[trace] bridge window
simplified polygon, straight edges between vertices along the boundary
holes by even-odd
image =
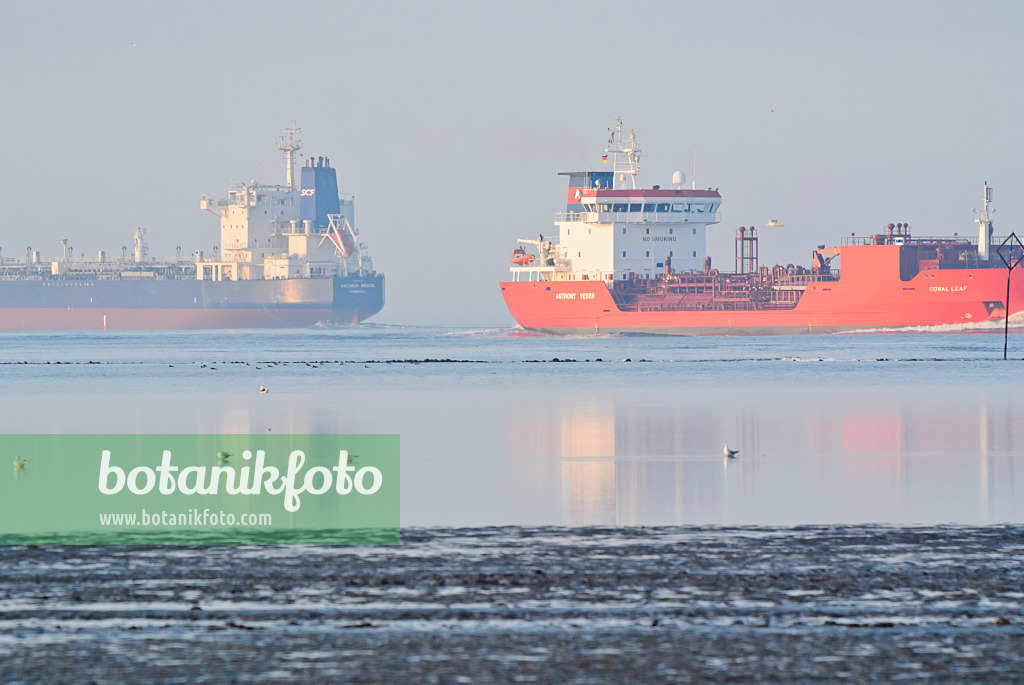
[[[639,204],[630,204],[629,207],[629,211],[632,212],[637,212],[641,211],[641,205]]]
[[[657,211],[663,212],[667,212],[670,211],[670,207],[669,203],[664,203],[662,204],[658,204],[657,207]]]
[[[623,203],[617,203],[613,205],[613,212],[623,212],[627,211],[627,205]]]
[[[657,210],[657,206],[654,204],[644,204],[643,207],[643,211],[646,212],[654,212]]]
[[[672,204],[672,208],[671,211],[674,212],[683,212],[685,207],[685,205],[680,203],[675,203],[677,204]]]

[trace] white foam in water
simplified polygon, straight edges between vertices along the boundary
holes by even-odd
[[[504,328],[486,328],[482,329],[462,330],[452,331],[448,331],[442,334],[445,336],[482,336],[499,334],[497,335],[505,334],[514,329]],[[518,330],[526,330],[521,328]]]
[[[846,334],[897,333],[956,333],[989,332],[1003,331],[1006,327],[1006,319],[989,321],[969,322],[954,324],[945,324],[930,326],[916,326],[880,329],[880,328],[850,331]],[[1014,333],[1024,332],[1024,311],[1013,313],[1009,318],[1009,330]]]

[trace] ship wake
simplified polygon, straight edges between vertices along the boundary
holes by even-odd
[[[920,333],[995,333],[1002,332],[1006,326],[1005,319],[987,321],[923,326],[911,326],[895,328],[870,328],[846,332],[854,334],[889,333],[897,332]],[[1018,333],[1024,332],[1024,311],[1012,314],[1009,318],[1009,328],[1011,332]]]

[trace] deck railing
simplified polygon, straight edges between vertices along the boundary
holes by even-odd
[[[678,213],[672,212],[644,212],[559,212],[555,214],[555,222],[612,223],[616,222],[637,223],[720,223],[721,219],[721,212],[699,214],[691,212]]]
[[[884,244],[899,244],[894,241],[900,238],[904,238],[904,244],[919,244],[923,243],[936,244],[956,244],[977,246],[978,242],[977,236],[972,237],[968,236],[906,236],[879,234],[884,236]],[[873,245],[874,241],[873,236],[850,236],[841,238],[841,246]],[[994,236],[991,240],[992,246],[999,246],[1006,236]]]

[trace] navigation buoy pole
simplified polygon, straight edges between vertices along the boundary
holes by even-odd
[[[1012,271],[1012,267],[1009,267],[1007,274],[1007,283],[1006,306],[1006,314],[1004,326],[1004,360],[1007,360],[1008,338],[1008,325],[1010,314],[1010,304],[1009,300],[1010,296],[1010,278]]]
[[[1010,295],[1012,271],[1024,258],[1024,246],[1014,232],[1011,232],[1001,244],[997,251],[997,253],[1007,267],[1007,290],[1005,303],[1006,309],[1004,328],[1004,360],[1007,360],[1008,338],[1008,327],[1010,315]],[[1021,250],[1021,254],[1014,259],[1014,252],[1018,246]]]

